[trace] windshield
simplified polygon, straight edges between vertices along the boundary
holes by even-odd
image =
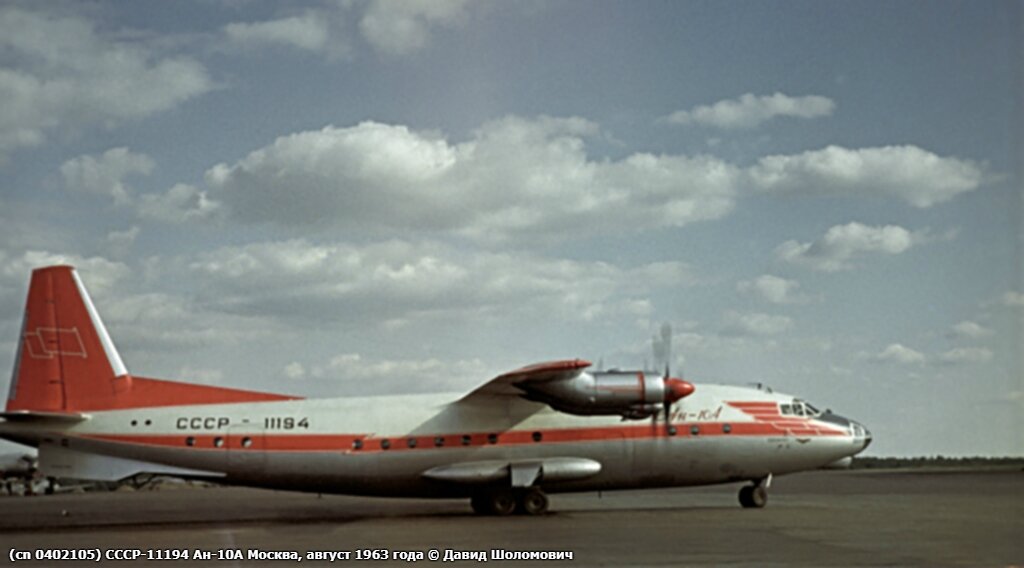
[[[820,415],[821,411],[809,403],[796,399],[795,399],[792,404],[780,404],[780,411],[782,415],[808,416],[811,417]]]

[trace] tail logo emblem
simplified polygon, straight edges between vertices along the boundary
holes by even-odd
[[[40,327],[33,331],[27,331],[22,335],[28,356],[34,359],[52,359],[57,355],[87,358],[87,354],[77,327],[67,328]]]

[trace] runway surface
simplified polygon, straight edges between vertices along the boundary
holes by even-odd
[[[572,551],[573,561],[549,561],[542,564],[675,566],[772,565],[837,566],[1024,566],[1024,472],[1003,470],[994,472],[847,471],[813,472],[775,479],[767,509],[742,510],[735,499],[739,484],[715,487],[551,496],[551,513],[543,517],[476,517],[464,501],[391,500],[227,488],[76,494],[23,498],[0,498],[0,552],[8,563],[11,549],[33,553],[38,549],[98,549],[101,554],[117,549],[211,551],[215,560],[221,550],[295,551],[303,557],[307,551],[353,551],[347,564],[393,565],[396,552],[461,551]],[[388,550],[392,561],[356,561],[356,550]],[[187,565],[280,565],[286,561],[212,561]],[[136,561],[117,565],[165,565],[169,562]],[[78,564],[34,561],[19,564],[41,566]],[[502,561],[503,566],[538,564]],[[327,565],[305,559],[303,565]]]

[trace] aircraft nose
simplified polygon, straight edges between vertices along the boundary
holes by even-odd
[[[860,438],[862,442],[861,452],[871,444],[873,438],[871,432],[864,426],[860,423],[852,420],[850,422],[855,438]]]
[[[859,453],[868,447],[872,441],[872,435],[870,431],[860,423],[854,420],[835,414],[830,411],[827,411],[818,416],[818,420],[830,423],[846,431],[847,434],[852,437],[855,445],[859,444],[860,446],[855,453]]]

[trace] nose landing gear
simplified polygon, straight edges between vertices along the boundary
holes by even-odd
[[[763,508],[767,503],[768,497],[767,490],[770,485],[772,477],[771,474],[759,480],[753,480],[752,484],[741,488],[739,492],[739,501],[743,508]]]
[[[475,514],[482,515],[506,516],[512,513],[534,516],[546,514],[548,507],[548,498],[539,487],[531,487],[523,489],[515,490],[502,489],[476,494],[471,499],[471,505]]]

